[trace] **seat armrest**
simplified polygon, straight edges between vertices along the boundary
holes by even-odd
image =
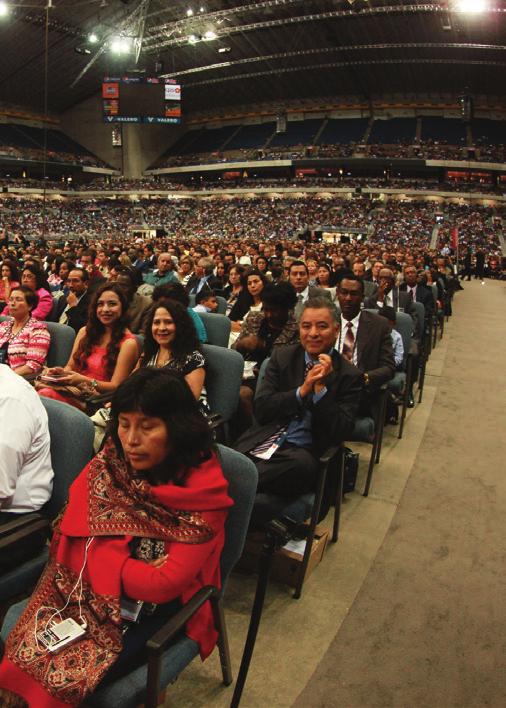
[[[35,521],[43,519],[48,523],[47,519],[38,512],[36,512],[25,515],[12,514],[13,519],[10,521],[0,526],[0,540],[9,535],[30,524]]]
[[[29,538],[32,534],[45,529],[50,529],[50,523],[48,519],[41,517],[41,518],[28,525],[23,526],[7,536],[0,537],[0,554],[5,553],[12,546],[26,538]]]
[[[320,456],[319,460],[320,464],[326,464],[332,460],[337,454],[341,448],[341,445],[334,445],[336,446],[331,446],[325,450],[323,454]]]
[[[417,356],[419,352],[419,345],[417,340],[413,339],[411,339],[410,345],[408,353],[408,356]]]
[[[202,588],[185,604],[177,614],[170,618],[164,626],[160,629],[147,641],[146,646],[148,654],[160,655],[164,650],[166,644],[185,626],[188,621],[203,604],[213,598],[219,598],[221,593],[217,587],[208,585]]]

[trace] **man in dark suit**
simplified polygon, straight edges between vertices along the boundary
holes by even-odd
[[[335,306],[325,297],[311,298],[304,304],[299,323],[300,344],[274,349],[263,379],[258,386],[254,407],[256,423],[242,435],[235,445],[236,449],[247,454],[255,461],[259,474],[259,491],[286,496],[295,496],[315,489],[318,469],[318,458],[329,445],[338,444],[350,434],[358,408],[362,389],[362,377],[358,370],[337,353],[334,347],[339,329],[338,315]]]
[[[338,287],[337,294],[341,311],[341,323],[339,335],[336,342],[336,349],[349,361],[359,368],[363,375],[365,388],[361,408],[361,413],[366,413],[373,395],[380,387],[394,376],[395,366],[390,330],[387,321],[382,317],[373,313],[362,311],[361,306],[363,298],[363,280],[351,273],[342,279]]]
[[[378,289],[375,295],[364,299],[364,307],[373,309],[385,306],[393,307],[396,312],[401,310],[410,315],[413,320],[413,336],[418,342],[422,331],[423,323],[419,323],[416,311],[412,304],[412,299],[409,293],[400,291],[395,284],[395,277],[392,268],[382,268],[379,272],[379,284]]]
[[[297,294],[297,303],[294,310],[295,316],[297,319],[302,311],[304,303],[310,298],[319,297],[325,297],[331,300],[330,294],[326,289],[309,285],[309,271],[305,262],[300,260],[295,260],[290,265],[288,271],[289,282],[294,288]]]
[[[91,297],[88,291],[89,281],[89,276],[88,271],[82,268],[75,268],[70,271],[66,281],[69,291],[66,297],[66,303],[62,313],[58,320],[60,324],[66,324],[74,329],[77,334],[82,327],[85,326],[88,318],[88,310]]]
[[[434,309],[434,300],[431,289],[421,283],[418,282],[418,272],[416,266],[412,265],[409,265],[404,267],[404,281],[399,287],[399,292],[406,292],[411,295],[412,300],[423,304],[425,309],[425,317],[427,320]]]

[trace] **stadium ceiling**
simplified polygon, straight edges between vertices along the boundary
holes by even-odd
[[[238,105],[284,101],[301,98],[355,95],[366,101],[379,94],[425,94],[462,93],[502,96],[506,93],[506,4],[501,0],[466,0],[473,12],[459,11],[464,0],[422,3],[410,0],[262,0],[242,3],[237,0],[189,0],[174,2],[163,0],[33,0],[8,3],[9,13],[0,19],[1,62],[0,67],[0,101],[44,111],[44,78],[47,69],[47,103],[50,113],[60,113],[98,91],[103,76],[144,70],[148,76],[157,73],[181,81],[184,113]],[[112,45],[118,35],[132,45],[129,54],[113,54]],[[88,41],[92,32],[96,35],[96,43]]]

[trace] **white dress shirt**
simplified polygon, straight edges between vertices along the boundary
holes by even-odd
[[[21,377],[16,374],[6,365],[0,365],[0,508],[1,512],[25,513],[39,510],[51,497],[53,474],[50,453],[50,440],[47,413],[36,391]]]
[[[359,312],[357,316],[350,321],[352,325],[351,331],[354,337],[354,345],[352,358],[352,362],[356,367],[358,358],[357,347],[357,339],[359,322],[361,313]],[[345,339],[348,328],[348,322],[341,313],[341,327],[339,335],[335,345],[335,349],[342,354]]]

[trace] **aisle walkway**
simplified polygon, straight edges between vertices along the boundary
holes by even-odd
[[[504,467],[504,346],[506,341],[503,310],[504,284],[473,281],[456,297],[455,313],[431,358],[422,405],[409,412],[405,438],[398,442],[395,429],[387,428],[382,464],[376,470],[369,499],[357,493],[348,496],[343,512],[342,535],[338,544],[329,548],[321,565],[307,582],[302,599],[294,601],[288,588],[272,582],[253,661],[242,703],[247,708],[344,706],[497,706],[506,704],[504,669],[504,582],[502,578],[506,531],[503,511],[505,494]],[[219,684],[219,661],[215,655],[203,665],[196,662],[169,691],[166,706],[228,706],[233,692]],[[234,574],[228,586],[226,606],[232,654],[236,671],[241,656],[256,578]],[[363,477],[367,447],[360,466]]]
[[[352,608],[321,663],[295,706],[506,706],[506,585],[504,567],[506,549],[505,402],[506,381],[505,360],[506,342],[503,283],[471,281],[457,297],[456,314],[449,332],[448,350],[431,416],[409,482],[383,545]]]

